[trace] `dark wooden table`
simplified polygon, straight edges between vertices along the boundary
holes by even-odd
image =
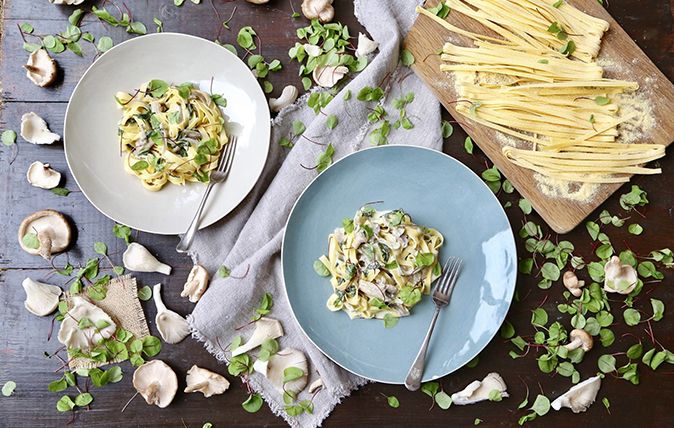
[[[54,405],[61,394],[47,392],[47,384],[56,378],[57,361],[46,359],[42,352],[58,349],[57,340],[46,341],[52,320],[31,315],[23,307],[24,293],[20,285],[24,277],[47,278],[56,283],[65,281],[51,272],[48,262],[20,251],[16,237],[18,225],[28,213],[49,207],[67,214],[77,227],[77,243],[69,252],[71,262],[78,263],[93,255],[92,244],[97,241],[107,242],[114,259],[119,260],[125,244],[112,235],[113,222],[97,211],[78,191],[64,198],[30,186],[24,177],[28,165],[35,160],[48,162],[66,175],[65,186],[76,191],[75,180],[68,174],[61,143],[42,148],[19,140],[17,158],[10,164],[15,148],[0,147],[0,303],[0,384],[13,379],[17,384],[16,394],[10,398],[0,397],[0,427],[66,425],[71,415],[57,413]],[[500,372],[507,380],[510,399],[442,410],[436,407],[429,411],[430,399],[420,392],[412,393],[399,386],[372,384],[359,390],[337,407],[324,426],[468,426],[478,417],[488,426],[513,426],[524,411],[516,410],[528,387],[533,397],[541,388],[552,399],[568,387],[568,380],[538,372],[534,350],[525,358],[513,360],[507,354],[513,347],[497,336],[481,354],[476,368],[465,368],[442,380],[443,388],[451,393],[491,371]],[[3,90],[0,129],[19,129],[20,115],[31,110],[46,118],[52,130],[62,133],[64,113],[71,90],[94,57],[90,45],[82,59],[69,52],[55,56],[64,72],[62,81],[50,89],[39,89],[27,80],[21,67],[27,59],[16,24],[30,21],[38,34],[62,31],[72,8],[52,6],[45,0],[4,0],[0,73]],[[268,5],[256,6],[243,2],[204,1],[201,5],[186,4],[177,9],[170,0],[127,1],[134,18],[143,22],[153,32],[152,17],[160,17],[167,31],[178,31],[213,39],[236,5],[237,10],[229,24],[232,30],[221,29],[221,41],[234,44],[239,27],[252,24],[264,41],[264,55],[284,61],[284,71],[271,78],[277,93],[287,82],[302,87],[296,75],[297,65],[286,61],[288,48],[295,42],[295,27],[307,25],[303,19],[292,20],[289,0],[271,0]],[[123,414],[119,411],[132,394],[130,364],[123,363],[124,380],[94,391],[95,400],[90,411],[77,413],[75,426],[175,426],[200,427],[209,420],[216,426],[285,426],[265,407],[256,414],[248,414],[239,406],[246,396],[238,380],[232,379],[232,388],[223,395],[207,399],[197,394],[178,394],[170,407],[162,410],[136,399]],[[599,401],[583,415],[574,415],[569,411],[555,412],[528,424],[561,427],[578,424],[589,426],[662,427],[674,425],[671,401],[674,394],[673,370],[666,364],[656,372],[640,365],[641,385],[635,386],[607,375],[599,395],[611,399],[610,415]],[[674,244],[674,159],[670,149],[667,157],[659,162],[665,174],[633,180],[648,192],[651,203],[636,217],[646,230],[641,237],[632,237],[625,228],[608,230],[618,249],[629,247],[639,255]],[[674,39],[671,3],[665,0],[611,0],[608,9],[667,76],[674,79]],[[136,238],[176,270],[169,278],[152,274],[138,274],[141,284],[164,282],[166,304],[182,313],[188,313],[193,305],[178,296],[192,262],[173,250],[178,238],[143,234]],[[569,318],[556,312],[556,304],[563,300],[561,283],[546,291],[538,289],[534,278],[521,276],[518,283],[519,302],[513,304],[508,318],[522,335],[531,335],[530,310],[541,304],[554,317],[569,327]],[[181,379],[192,364],[223,372],[227,370],[190,338],[175,346],[165,345],[159,357],[171,363]],[[663,300],[668,307],[664,321],[653,323],[653,332],[664,346],[674,350],[674,324],[672,318],[674,295],[671,272],[666,272],[667,278],[648,295]],[[627,330],[622,323],[615,327],[617,341],[609,351],[593,350],[580,366],[583,379],[597,372],[596,360],[603,352],[623,352],[634,340],[619,334],[629,331],[648,341],[642,326]],[[459,130],[445,143],[445,150],[479,173],[489,161],[480,153],[470,156],[463,151],[464,134]],[[84,28],[97,36],[110,35],[117,43],[129,37],[123,29],[102,25],[91,13],[84,18]],[[337,18],[350,26],[354,35],[359,28],[350,1],[336,0]],[[583,227],[563,237],[574,242],[579,254],[589,258],[593,247]],[[514,228],[519,229],[525,217],[516,207],[506,210]],[[618,194],[601,207],[619,215]],[[401,404],[398,409],[389,408],[384,395],[397,395]],[[155,317],[153,305],[144,304],[148,321]],[[516,202],[518,196],[499,194],[500,200]],[[641,299],[636,305],[650,311],[647,299]],[[298,11],[300,0],[290,0]],[[535,213],[527,218],[540,223]],[[87,1],[85,7],[103,3]]]

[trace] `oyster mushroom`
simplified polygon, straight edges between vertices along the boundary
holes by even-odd
[[[59,140],[60,136],[50,131],[45,121],[33,111],[22,115],[21,122],[21,128],[20,135],[28,142],[34,144],[51,144]]]
[[[319,86],[327,88],[331,88],[348,73],[348,68],[345,66],[319,66],[314,69],[312,76],[314,80]]]
[[[26,217],[19,226],[18,234],[18,238],[21,248],[29,254],[40,255],[48,261],[52,255],[63,251],[69,246],[71,239],[71,227],[63,214],[53,210],[43,210],[34,213]],[[31,241],[35,242],[35,237],[37,241],[37,246],[31,245]],[[33,239],[27,239],[32,236]]]
[[[148,404],[155,405],[161,408],[167,407],[172,401],[178,389],[178,383],[176,374],[167,364],[160,360],[156,359],[143,364],[136,369],[133,375],[133,386],[143,397]]]
[[[269,98],[269,105],[270,109],[274,112],[278,112],[285,107],[290,105],[295,102],[298,96],[298,90],[294,85],[289,85],[283,88],[280,98]]]
[[[207,270],[202,266],[198,264],[195,264],[189,274],[187,280],[181,293],[181,297],[189,297],[189,302],[195,303],[199,300],[207,288],[209,283],[209,276]]]
[[[295,396],[301,392],[306,387],[308,379],[308,363],[304,354],[298,350],[290,348],[286,348],[281,350],[277,353],[271,356],[268,362],[266,373],[266,377],[275,388],[281,393],[288,392]],[[284,383],[284,370],[293,367],[299,369],[303,372],[303,375],[294,380]]]
[[[232,350],[232,356],[235,356],[243,354],[263,344],[266,340],[273,339],[283,336],[284,332],[281,323],[277,320],[269,318],[263,317],[256,322],[256,327],[250,338],[247,342]]]
[[[508,397],[509,395],[506,391],[507,387],[501,376],[497,373],[493,372],[487,375],[482,381],[475,381],[471,383],[463,390],[456,393],[452,394],[451,398],[454,404],[459,405],[464,405],[473,404],[482,401],[489,400],[490,393],[495,390],[499,391],[502,397]]]
[[[253,364],[253,371],[254,371],[261,374],[265,377],[267,377],[269,365],[269,361],[268,360],[262,361],[264,360],[257,359]]]
[[[37,49],[30,55],[27,64],[23,66],[27,70],[26,73],[27,77],[36,85],[42,87],[46,87],[50,85],[55,81],[57,74],[57,68],[56,61],[52,59],[45,49]]]
[[[581,288],[584,286],[585,282],[577,278],[576,274],[572,271],[566,271],[563,276],[563,283],[566,288],[570,291],[572,295],[576,297],[580,297],[582,293]]]
[[[601,386],[601,378],[598,376],[594,376],[572,387],[565,393],[556,399],[551,403],[551,407],[558,411],[563,407],[569,408],[575,413],[585,412],[595,400],[597,394]]]
[[[263,4],[268,3],[269,0],[245,0],[248,2],[254,4]]]
[[[603,289],[608,292],[623,294],[623,295],[628,294],[634,290],[638,281],[637,271],[630,265],[626,264],[622,264],[619,257],[614,256],[604,265],[604,272],[605,276]]]
[[[306,43],[302,45],[304,49],[304,50],[309,57],[316,57],[320,56],[322,52],[322,48],[320,46],[311,44],[310,43]]]
[[[108,314],[102,309],[80,296],[72,296],[73,307],[67,313],[64,318],[59,329],[58,336],[59,342],[69,348],[75,348],[84,351],[92,350],[101,340],[110,338],[116,332],[116,324]]]
[[[57,187],[61,179],[61,174],[51,168],[49,164],[45,164],[39,161],[34,161],[29,167],[26,175],[29,183],[34,186],[45,189],[51,189]]]
[[[575,329],[570,332],[569,336],[570,342],[564,346],[567,350],[571,351],[581,347],[586,352],[592,349],[593,345],[593,340],[592,336],[582,329]]]
[[[151,254],[147,248],[140,244],[134,242],[134,243],[129,244],[126,250],[123,254],[123,263],[125,268],[132,271],[141,272],[158,272],[169,276],[171,272],[171,268],[170,266],[160,262]]]
[[[334,9],[332,5],[333,0],[304,0],[302,3],[301,8],[304,15],[308,20],[317,19],[323,23],[330,22],[334,17]]]
[[[153,298],[157,312],[155,319],[155,323],[160,334],[165,342],[171,344],[175,344],[180,342],[189,334],[190,330],[189,326],[184,317],[173,311],[168,309],[163,302],[161,296],[161,283],[158,283],[153,286]]]
[[[21,283],[26,293],[26,299],[24,303],[25,308],[30,312],[38,316],[46,316],[52,313],[57,307],[59,303],[59,298],[62,293],[62,289],[57,286],[35,281],[31,278],[27,278]]]
[[[378,47],[378,43],[370,39],[364,33],[359,33],[357,49],[355,53],[356,58],[360,58],[366,56],[375,51]]]
[[[194,365],[187,371],[186,382],[187,386],[184,390],[185,393],[202,392],[204,396],[208,398],[215,394],[222,394],[228,389],[230,384],[228,380],[221,375],[200,367]]]

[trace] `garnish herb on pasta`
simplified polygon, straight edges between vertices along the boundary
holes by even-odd
[[[357,211],[353,219],[345,218],[341,227],[337,228],[328,238],[328,254],[320,257],[314,264],[314,268],[320,276],[331,276],[330,281],[334,291],[325,305],[332,311],[344,310],[351,318],[375,318],[380,319],[407,316],[411,308],[421,300],[423,294],[429,294],[432,282],[440,276],[441,270],[438,260],[438,253],[444,238],[437,230],[420,226],[412,222],[411,217],[402,210],[380,211],[366,205]]]
[[[211,171],[216,168],[223,147],[228,141],[224,126],[224,118],[218,105],[224,105],[222,95],[212,96],[195,88],[190,82],[172,86],[161,80],[152,80],[142,85],[135,93],[118,92],[115,97],[123,115],[119,123],[118,128],[124,168],[126,172],[139,178],[146,189],[157,192],[168,182],[181,185],[187,182],[208,182]]]

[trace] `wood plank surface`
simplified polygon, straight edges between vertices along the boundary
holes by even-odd
[[[65,212],[77,229],[77,241],[68,256],[77,265],[93,255],[92,244],[97,241],[107,242],[112,259],[119,262],[125,245],[112,235],[112,222],[93,208],[81,193],[75,192],[64,198],[30,186],[25,180],[25,169],[33,160],[47,161],[66,176],[65,186],[77,191],[64,159],[61,143],[39,148],[18,139],[16,159],[10,164],[14,148],[0,147],[0,383],[13,379],[18,384],[14,397],[0,397],[0,428],[65,426],[71,415],[58,413],[54,406],[61,394],[47,392],[47,384],[55,379],[59,363],[41,356],[44,351],[52,352],[60,346],[54,339],[47,341],[51,319],[34,317],[24,309],[21,281],[28,276],[62,285],[65,279],[53,274],[47,262],[19,250],[16,233],[21,218],[37,209],[52,208]],[[322,426],[329,427],[468,427],[478,418],[484,421],[480,426],[512,427],[525,411],[516,409],[529,388],[532,397],[541,389],[552,398],[569,388],[568,380],[538,372],[533,349],[527,357],[512,361],[507,352],[513,347],[497,336],[482,353],[476,368],[464,368],[439,381],[447,392],[456,391],[493,370],[505,376],[511,397],[500,402],[430,410],[430,398],[420,392],[410,393],[400,386],[370,384],[353,393],[338,406]],[[82,59],[69,52],[56,56],[65,73],[64,82],[49,91],[32,86],[19,67],[26,59],[15,23],[29,21],[40,32],[62,30],[72,8],[52,6],[45,0],[4,0],[0,60],[0,77],[3,87],[0,129],[18,129],[20,115],[31,110],[43,116],[55,132],[62,133],[63,114],[72,88],[93,58],[89,50]],[[123,363],[124,377],[121,382],[93,390],[95,400],[90,411],[79,411],[70,427],[179,427],[200,428],[207,421],[217,427],[283,427],[288,425],[265,406],[256,414],[247,414],[240,405],[247,395],[239,380],[227,375],[233,386],[225,394],[209,398],[178,392],[175,400],[166,410],[147,405],[137,397],[122,414],[120,410],[134,392],[131,383],[132,366]],[[655,372],[641,366],[639,386],[607,376],[599,396],[610,399],[611,415],[598,402],[583,415],[573,415],[570,411],[554,412],[526,425],[531,427],[564,428],[577,424],[594,427],[674,427],[670,398],[674,395],[671,368],[664,367]],[[238,9],[230,25],[232,31],[223,30],[221,40],[232,43],[239,28],[251,24],[264,39],[264,54],[281,59],[285,69],[272,80],[277,91],[290,82],[299,86],[296,63],[286,61],[287,49],[295,43],[295,28],[306,24],[306,20],[290,20],[290,1],[272,0],[266,5],[256,6],[243,2],[213,1],[224,21],[236,5]],[[668,156],[660,162],[665,173],[660,177],[638,177],[633,181],[648,191],[651,203],[629,221],[640,223],[646,231],[639,239],[629,235],[625,229],[606,228],[617,248],[631,247],[639,255],[674,243],[674,156]],[[669,78],[674,77],[672,14],[669,0],[612,0],[608,9]],[[125,2],[138,20],[143,20],[151,31],[152,16],[162,17],[167,31],[177,31],[214,38],[221,23],[206,0],[197,6],[188,2],[179,10],[168,0],[138,0]],[[137,274],[139,285],[150,285],[162,281],[166,306],[186,315],[194,306],[179,295],[192,261],[174,251],[177,237],[140,234],[136,239],[176,270],[169,278],[158,274]],[[536,277],[520,276],[517,288],[518,297],[507,317],[521,335],[532,336],[531,309],[541,306],[568,328],[568,317],[556,313],[556,304],[563,302],[559,283],[549,290],[538,290]],[[226,368],[214,360],[196,340],[188,339],[177,345],[164,345],[158,357],[170,364],[183,384],[185,372],[194,364],[226,374]],[[627,328],[621,323],[614,328],[618,340],[612,348],[594,350],[578,368],[585,378],[597,372],[596,358],[604,352],[623,352],[634,340],[621,334],[631,332],[649,343],[640,328]],[[478,173],[488,166],[488,158],[478,149],[472,157],[463,151],[464,132],[457,127],[453,136],[446,141],[444,150]],[[653,332],[664,346],[674,350],[674,324],[668,311],[663,321],[653,324]],[[647,295],[664,301],[669,312],[674,306],[674,290],[671,271],[666,271],[667,279]],[[350,0],[334,0],[338,19],[350,26],[352,35],[359,30]],[[575,243],[578,255],[591,258],[594,246],[584,231],[577,229],[563,237]],[[498,194],[499,200],[516,205],[506,210],[514,230],[520,229],[525,217],[516,207],[518,195]],[[97,36],[108,34],[118,43],[130,36],[123,31],[94,23],[90,15],[88,27]],[[591,215],[596,218],[601,208],[622,216],[617,193]],[[157,335],[154,305],[142,303],[153,334]],[[390,409],[384,396],[394,395],[401,401],[400,409]],[[648,297],[636,302],[638,307],[648,312]],[[541,218],[534,213],[525,218],[541,225]],[[524,254],[523,241],[517,240],[519,253]],[[291,0],[298,11],[300,0]],[[103,1],[85,2],[101,6]]]
[[[575,227],[622,185],[620,183],[600,185],[595,195],[587,201],[577,201],[566,198],[549,196],[542,192],[534,177],[534,171],[516,165],[508,160],[501,152],[503,145],[499,139],[499,131],[481,125],[456,112],[456,100],[460,98],[455,88],[452,74],[440,70],[441,58],[436,53],[448,41],[465,46],[471,46],[466,40],[444,28],[426,16],[419,16],[405,41],[405,45],[417,59],[412,68],[429,86],[456,120],[466,125],[468,134],[513,184],[517,190],[527,198],[552,229],[559,233],[567,233]],[[669,145],[674,139],[674,86],[602,6],[595,0],[570,0],[570,4],[589,14],[609,21],[610,27],[604,37],[598,61],[609,61],[611,65],[606,67],[605,77],[632,81],[636,81],[640,87],[639,94],[643,94],[652,109],[655,126],[639,137],[637,142]],[[457,27],[478,33],[487,34],[484,27],[472,19],[459,13],[450,13],[447,20]],[[435,6],[439,0],[429,0],[426,5]]]

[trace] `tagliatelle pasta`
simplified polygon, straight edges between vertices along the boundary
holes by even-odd
[[[117,92],[116,99],[122,111],[122,116],[118,128],[124,168],[126,172],[136,176],[147,190],[158,191],[168,182],[181,185],[187,182],[208,182],[210,172],[217,167],[222,149],[228,140],[224,126],[224,118],[218,106],[211,95],[197,89],[190,83],[174,86],[160,80],[153,80],[144,84],[134,93]]]
[[[621,94],[638,91],[638,83],[605,78],[603,68],[595,60],[600,48],[602,36],[610,27],[606,21],[587,15],[564,1],[524,0],[443,0],[453,16],[459,14],[470,18],[497,38],[461,29],[421,7],[416,9],[456,34],[469,38],[474,46],[467,47],[448,42],[442,48],[440,70],[454,73],[456,89],[459,97],[455,105],[456,112],[475,122],[527,142],[514,147],[501,147],[504,156],[515,165],[535,171],[542,176],[568,181],[590,183],[612,183],[628,181],[631,174],[658,174],[661,168],[645,168],[644,164],[665,155],[665,146],[657,144],[623,144],[619,139],[620,125],[638,118],[636,113],[622,112]]]
[[[357,211],[353,219],[344,219],[342,227],[336,229],[328,238],[328,254],[321,257],[317,262],[326,268],[334,291],[329,298],[326,305],[332,311],[344,310],[351,318],[375,318],[382,319],[387,316],[400,317],[409,315],[409,310],[421,300],[423,294],[429,294],[432,282],[440,276],[441,268],[438,259],[438,253],[444,238],[437,230],[424,227],[413,223],[409,215],[400,210],[388,211],[378,211],[366,205]]]

